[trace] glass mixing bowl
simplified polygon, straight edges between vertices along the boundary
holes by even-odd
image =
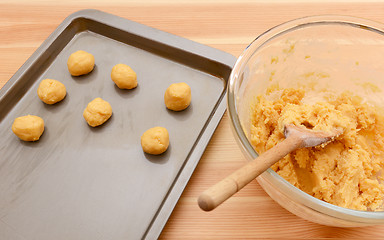
[[[346,90],[363,94],[366,101],[384,106],[384,95],[381,91],[384,87],[384,82],[381,78],[384,74],[384,24],[354,17],[340,16],[314,16],[291,21],[272,28],[255,39],[244,51],[238,59],[232,71],[229,81],[227,99],[228,111],[234,135],[247,160],[254,160],[258,155],[248,139],[250,120],[250,103],[256,95],[265,93],[266,89],[277,83],[282,88],[295,86],[312,85],[316,88],[326,89],[337,93]],[[384,224],[384,212],[374,212],[353,210],[333,205],[313,197],[297,188],[281,177],[273,169],[269,169],[256,179],[270,197],[292,213],[310,221],[325,225],[341,227],[351,227]]]

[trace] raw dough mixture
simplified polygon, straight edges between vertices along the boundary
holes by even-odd
[[[39,97],[44,103],[49,104],[54,104],[62,100],[63,100],[66,95],[66,90],[65,85],[60,82],[56,80],[50,79],[43,79],[39,85],[37,92]]]
[[[95,127],[101,125],[107,121],[112,115],[112,108],[110,104],[106,101],[100,98],[96,98],[90,102],[85,109],[83,113],[84,118],[91,127]]]
[[[21,140],[26,141],[35,141],[39,140],[44,131],[44,123],[43,119],[37,116],[30,115],[26,115],[26,116],[19,117],[15,119],[12,126],[12,130],[16,136],[18,136]]]
[[[272,167],[278,174],[295,186],[313,196],[329,203],[343,207],[360,210],[381,210],[384,196],[384,187],[380,173],[384,165],[384,115],[383,110],[377,107],[363,102],[362,98],[346,92],[339,95],[331,94],[324,98],[326,100],[307,105],[302,101],[306,93],[304,89],[286,89],[280,90],[278,88],[270,91],[265,95],[259,95],[256,100],[251,106],[251,121],[250,137],[253,145],[258,153],[262,153],[284,139],[282,130],[285,124],[292,123],[320,130],[329,130],[333,128],[343,128],[343,133],[333,141],[323,146],[299,149],[291,153],[277,163]]]

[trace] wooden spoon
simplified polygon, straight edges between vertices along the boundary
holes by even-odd
[[[286,125],[284,131],[285,139],[272,148],[257,157],[255,160],[251,161],[244,166],[225,178],[202,193],[198,199],[198,204],[203,211],[211,211],[241,189],[250,182],[257,177],[275,163],[291,152],[300,148],[311,147],[317,146],[332,140],[336,137],[341,134],[341,131],[336,130],[332,133],[311,130],[304,127],[300,127],[293,125]]]

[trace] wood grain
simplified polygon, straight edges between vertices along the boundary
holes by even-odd
[[[223,2],[217,1],[201,1],[195,2],[185,0],[181,2],[164,0],[147,2],[133,1],[101,0],[85,1],[60,1],[26,0],[10,1],[0,1],[0,88],[4,85],[8,80],[36,49],[63,20],[66,16],[80,9],[95,8],[135,21],[214,47],[238,56],[255,37],[272,27],[283,22],[308,15],[331,14],[349,15],[366,18],[384,23],[384,3],[357,3],[285,2],[261,3],[257,2],[228,0]],[[196,202],[197,196],[208,187],[242,165],[245,161],[232,135],[226,114],[220,124],[162,233],[160,239],[250,239],[254,238],[275,239],[384,239],[384,226],[377,226],[361,228],[336,228],[323,226],[305,221],[288,212],[270,199],[255,181],[246,187],[214,211],[206,213],[199,209]],[[0,230],[0,237],[2,229],[7,229],[4,225]]]

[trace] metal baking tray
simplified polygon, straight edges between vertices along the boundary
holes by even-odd
[[[0,239],[114,239],[154,239],[158,237],[185,187],[226,108],[225,91],[228,77],[236,58],[228,53],[119,17],[95,10],[82,10],[67,17],[5,85],[0,92]],[[11,128],[14,118],[27,114],[38,115],[44,119],[47,128],[38,142],[23,142],[12,133]],[[139,139],[145,130],[155,126],[167,127],[170,135],[170,147],[164,154],[157,156],[143,154]],[[166,109],[163,98],[166,87],[175,82],[186,82],[192,88],[192,104],[183,112],[174,112]],[[83,118],[82,113],[88,102],[98,96],[110,102],[114,112],[111,119],[102,126],[95,128],[89,127]],[[40,80],[51,77],[60,81],[67,87],[67,96],[61,103],[46,106],[37,96],[37,88]],[[84,50],[95,55],[96,68],[87,76],[73,77],[68,72],[66,62],[70,54],[77,50]],[[110,79],[111,68],[118,63],[129,64],[138,75],[138,88],[131,90],[120,90]]]

